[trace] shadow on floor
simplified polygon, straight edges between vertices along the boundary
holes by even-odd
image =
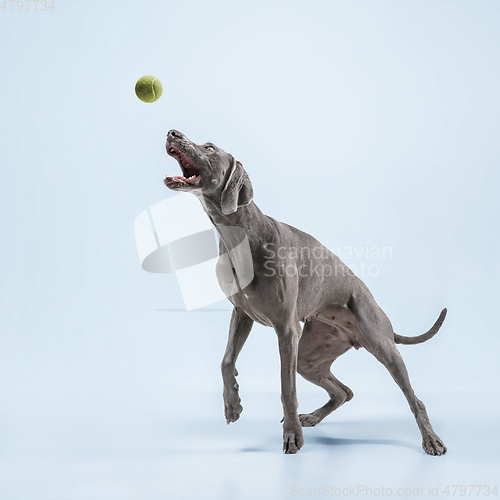
[[[338,438],[333,438],[322,436],[309,436],[307,441],[318,444],[325,445],[335,446],[362,445],[368,444],[369,445],[383,445],[396,446],[414,449],[419,449],[415,446],[400,440],[378,439],[360,439]]]

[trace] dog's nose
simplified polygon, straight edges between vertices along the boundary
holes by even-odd
[[[173,129],[169,131],[167,135],[167,138],[181,138],[182,136],[182,134],[178,131],[174,129]]]

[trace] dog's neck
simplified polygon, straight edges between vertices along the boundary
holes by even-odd
[[[237,227],[245,231],[251,245],[253,241],[261,241],[258,237],[261,233],[263,224],[266,224],[267,217],[262,213],[256,204],[252,201],[247,205],[238,208],[234,213],[228,214],[224,214],[220,206],[220,202],[213,200],[209,197],[199,197],[200,201],[205,211],[214,225],[220,236],[224,239],[223,235],[219,227]]]
[[[220,202],[215,201],[211,197],[201,196],[199,198],[205,211],[215,226],[237,226],[246,229],[255,220],[263,216],[263,214],[254,202],[252,201],[247,205],[240,207],[234,212],[230,214],[224,214],[220,206]]]

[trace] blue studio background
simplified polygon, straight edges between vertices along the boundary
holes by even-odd
[[[33,11],[34,2],[9,3],[0,12],[0,198],[1,202],[0,291],[0,496],[1,500],[290,498],[322,487],[421,488],[438,487],[440,497],[448,484],[494,485],[499,475],[499,238],[498,234],[500,137],[499,3],[492,0],[254,1],[54,1],[55,10]],[[362,277],[401,335],[417,335],[429,329],[444,306],[450,311],[441,332],[425,345],[401,347],[416,394],[425,402],[434,428],[450,449],[444,457],[425,456],[415,421],[402,394],[383,366],[363,350],[349,352],[333,365],[334,374],[353,389],[356,396],[317,427],[304,429],[305,447],[295,456],[282,455],[279,362],[276,335],[271,329],[256,325],[238,361],[240,393],[244,410],[239,422],[225,425],[219,368],[226,342],[231,304],[221,301],[205,311],[174,312],[184,306],[175,275],[149,274],[140,269],[132,227],[137,214],[173,194],[162,183],[165,174],[178,171],[177,163],[165,154],[164,139],[170,128],[178,129],[197,143],[212,141],[242,161],[253,183],[256,202],[265,213],[308,232],[339,252],[349,266],[376,266]],[[134,94],[135,81],[144,74],[156,75],[164,85],[163,97],[154,104],[143,104]],[[298,378],[299,411],[307,413],[326,402],[326,392]],[[390,247],[390,257],[376,258],[365,249]]]

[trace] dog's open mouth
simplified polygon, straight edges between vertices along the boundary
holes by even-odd
[[[167,175],[164,180],[164,183],[170,188],[193,186],[198,185],[201,179],[201,174],[200,170],[186,154],[173,146],[167,146],[167,153],[178,161],[182,171],[182,175],[178,176],[174,175]]]

